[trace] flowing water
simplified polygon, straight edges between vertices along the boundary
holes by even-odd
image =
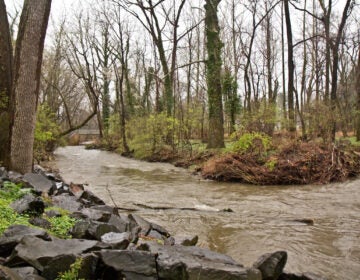
[[[240,263],[249,266],[262,254],[278,250],[287,250],[289,260],[284,270],[294,272],[312,272],[326,276],[330,279],[353,280],[360,279],[360,179],[344,183],[321,186],[255,186],[232,183],[223,183],[208,181],[192,175],[186,170],[175,167],[169,164],[143,162],[122,157],[116,154],[97,150],[85,150],[82,146],[59,148],[56,152],[56,164],[66,182],[85,183],[89,184],[88,188],[109,204],[124,208],[137,209],[139,215],[166,228],[174,235],[199,235],[199,245],[231,256]],[[176,209],[161,210],[145,209],[138,204],[154,207],[168,207]],[[300,219],[313,219],[315,224],[311,225],[296,221]],[[218,211],[230,207],[234,212]],[[195,210],[182,210],[178,208],[192,208]]]

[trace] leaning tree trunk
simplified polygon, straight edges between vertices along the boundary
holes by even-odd
[[[39,90],[42,58],[44,43],[51,4],[51,0],[25,0],[20,21],[15,53],[14,70],[13,95],[14,99],[11,101],[15,104],[14,111],[14,121],[12,127],[10,154],[10,168],[21,173],[31,172],[33,163],[33,150],[37,103],[39,94]]]
[[[0,0],[0,132],[0,164],[8,165],[10,130],[9,118],[10,114],[9,104],[11,92],[12,74],[12,54],[11,39],[5,4],[4,0]]]
[[[220,148],[224,147],[224,129],[223,125],[224,121],[223,116],[222,91],[221,86],[221,65],[222,67],[221,55],[222,43],[219,34],[220,29],[217,14],[217,9],[221,0],[207,0],[205,6],[206,13],[205,18],[206,37],[207,41],[206,43],[208,58],[206,62],[207,70],[207,80],[209,111],[209,127],[208,144],[207,148]]]

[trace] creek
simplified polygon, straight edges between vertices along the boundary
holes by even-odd
[[[56,149],[55,165],[66,182],[83,183],[88,184],[88,188],[110,205],[114,204],[118,207],[137,210],[137,214],[166,228],[173,235],[199,236],[199,246],[226,254],[248,267],[262,254],[278,250],[288,251],[288,261],[284,271],[299,272],[309,271],[325,276],[329,279],[349,280],[360,279],[360,179],[347,182],[325,185],[289,186],[258,186],[208,181],[193,175],[187,170],[162,163],[151,163],[125,158],[113,153],[97,150],[86,150],[81,146],[70,146]],[[305,224],[301,219],[310,219],[314,221],[313,225]],[[233,212],[221,211],[230,208]]]

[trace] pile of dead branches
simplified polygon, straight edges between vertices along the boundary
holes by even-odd
[[[356,152],[346,151],[335,146],[325,147],[315,143],[309,143],[300,142],[290,144],[268,155],[249,153],[237,154],[233,153],[212,158],[205,163],[202,168],[202,176],[208,179],[212,179],[220,181],[234,181],[261,185],[318,184],[324,184],[332,182],[340,182],[350,178],[356,176],[360,173],[360,157]]]

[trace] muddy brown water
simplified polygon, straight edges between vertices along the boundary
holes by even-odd
[[[288,262],[284,270],[294,272],[304,272],[309,271],[323,275],[331,279],[351,280],[360,279],[360,180],[322,186],[254,186],[241,184],[207,181],[192,175],[186,170],[162,163],[149,163],[126,158],[113,153],[96,150],[86,150],[80,146],[58,148],[55,162],[66,182],[87,183],[87,187],[109,204],[115,203],[118,207],[138,209],[137,213],[147,219],[165,227],[174,235],[199,235],[199,245],[229,255],[242,264],[249,266],[262,254],[278,250],[286,250],[288,254]],[[198,211],[173,209],[169,210],[155,210],[138,207],[137,203],[153,207],[194,208]],[[296,221],[300,219],[313,219],[315,224],[311,225]],[[230,207],[234,213],[218,211]]]

